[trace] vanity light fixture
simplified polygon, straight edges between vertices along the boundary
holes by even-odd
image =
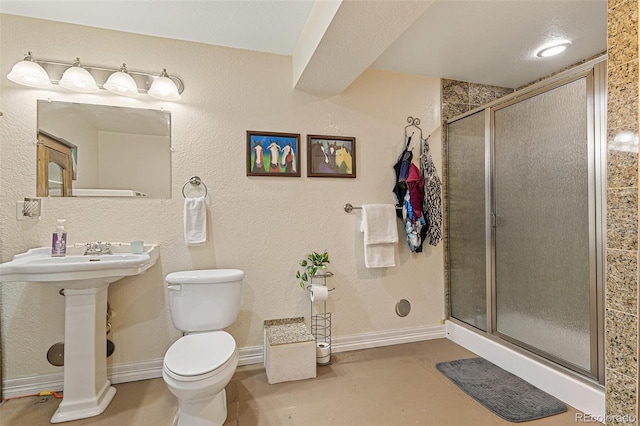
[[[568,41],[557,41],[541,48],[536,52],[536,56],[543,58],[554,56],[566,50],[572,43]]]
[[[178,100],[182,98],[175,84],[169,77],[165,69],[164,68],[160,76],[154,80],[148,92],[149,95],[155,98],[163,100]]]
[[[14,65],[11,71],[7,76],[8,79],[16,83],[30,87],[41,88],[48,88],[52,87],[52,84],[47,73],[37,62],[30,51],[23,60]]]
[[[61,80],[59,81],[59,85],[69,90],[85,93],[96,93],[100,91],[93,76],[82,65],[79,58],[77,58],[72,67],[68,68],[64,73]]]
[[[137,97],[140,93],[146,93],[155,98],[163,100],[179,100],[184,89],[184,85],[181,79],[175,76],[167,74],[166,69],[159,75],[145,72],[129,70],[124,63],[118,68],[83,65],[78,57],[73,63],[47,60],[36,60],[29,51],[24,60],[14,65],[11,72],[6,76],[9,80],[22,85],[39,88],[52,88],[55,84],[73,91],[88,93],[99,93],[101,88],[115,94],[133,97]]]
[[[115,94],[131,97],[138,97],[139,95],[138,89],[135,81],[129,73],[124,62],[119,71],[111,74],[103,86],[106,90]]]

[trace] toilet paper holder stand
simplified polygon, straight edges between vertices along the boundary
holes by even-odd
[[[326,299],[321,302],[310,300],[311,332],[314,337],[316,344],[316,365],[331,365],[331,360],[332,345],[331,338],[331,313],[326,310]],[[306,290],[311,293],[313,286],[322,286],[326,287],[326,279],[334,275],[329,272],[325,275],[312,276],[312,284],[307,286]],[[314,304],[321,307],[314,315]],[[328,292],[334,291],[336,287],[327,289]],[[313,279],[316,279],[322,283],[313,283]]]
[[[306,288],[307,291],[311,292],[311,287],[312,289],[313,285],[308,285]],[[335,286],[334,288],[329,288],[328,291],[330,292],[334,290],[335,290]]]

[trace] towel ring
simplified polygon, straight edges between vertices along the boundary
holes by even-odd
[[[184,198],[187,198],[185,193],[185,189],[188,184],[198,186],[202,184],[205,190],[205,197],[207,196],[208,192],[207,186],[202,181],[198,176],[193,176],[183,185],[182,190],[182,194]]]

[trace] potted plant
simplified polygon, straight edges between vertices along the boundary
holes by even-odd
[[[302,289],[305,289],[306,283],[314,276],[320,276],[327,275],[328,271],[327,268],[327,264],[330,263],[328,251],[326,250],[322,253],[312,252],[300,261],[299,264],[303,269],[296,271],[296,277],[299,281],[299,284]]]

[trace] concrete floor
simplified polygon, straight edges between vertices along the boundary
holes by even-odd
[[[262,364],[239,367],[227,388],[228,416],[225,425],[301,425],[388,426],[397,425],[472,426],[513,424],[497,417],[459,389],[435,368],[435,363],[476,356],[445,338],[428,341],[334,354],[331,365],[317,368],[317,378],[269,385]],[[171,426],[178,405],[174,397],[167,389],[162,378],[154,379],[115,385],[117,392],[112,402],[105,412],[96,417],[64,423],[69,425],[124,426]],[[29,397],[5,401],[0,407],[0,424],[4,426],[27,426],[50,425],[49,420],[61,401],[52,397]],[[527,426],[550,426],[575,425],[578,412],[570,406],[566,413],[520,424]]]

